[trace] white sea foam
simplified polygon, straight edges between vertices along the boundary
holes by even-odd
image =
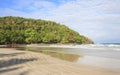
[[[111,50],[120,51],[120,45],[108,44],[90,44],[86,45],[79,45],[76,47],[81,48],[88,49],[101,50]]]
[[[76,44],[78,45],[70,44],[66,45],[60,44],[52,44],[48,45],[34,44],[30,44],[32,45],[27,45],[27,47],[34,47],[38,48],[42,47],[46,47],[59,48],[78,48],[87,49],[100,50],[111,50],[120,51],[120,45],[112,44],[85,44],[87,45],[84,44],[80,45]]]
[[[47,50],[50,51],[57,52],[72,54],[79,54],[85,56],[82,60],[81,57],[78,61],[79,63],[94,65],[98,67],[108,68],[110,69],[119,70],[120,72],[120,66],[119,68],[120,64],[120,45],[108,44],[94,44],[80,45],[76,44],[78,45],[74,44],[64,45],[59,44],[61,45],[57,44],[43,45],[39,44],[35,44],[31,45],[28,45],[28,47],[32,47],[39,48],[38,51],[40,48],[43,49],[40,47],[46,47],[44,48],[49,47],[51,47],[51,50]],[[63,50],[62,50],[58,48],[69,48],[66,50],[67,49]],[[57,48],[59,49],[57,49],[55,48]]]

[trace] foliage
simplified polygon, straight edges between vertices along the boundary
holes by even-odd
[[[65,43],[63,44],[68,43],[76,43],[80,44],[89,43],[93,43],[92,40],[91,40],[84,36],[80,35],[76,32],[70,29],[64,25],[59,24],[55,22],[43,20],[40,20],[28,19],[20,17],[15,17],[10,16],[6,17],[0,17],[0,44],[10,44],[14,43],[16,44],[33,43]]]

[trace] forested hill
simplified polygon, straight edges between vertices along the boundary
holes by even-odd
[[[55,22],[43,20],[37,19],[38,20],[32,19],[28,19],[20,17],[16,17],[8,16],[6,17],[0,17],[0,44],[19,44],[36,43],[60,43],[64,44],[69,43],[73,43],[84,44],[93,43],[93,41],[86,37],[81,35],[78,35],[80,34],[70,29],[64,25],[61,25]]]

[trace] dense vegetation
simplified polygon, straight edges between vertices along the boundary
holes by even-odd
[[[15,17],[10,16],[6,17],[0,17],[0,44],[20,44],[37,43],[77,43],[81,44],[88,43],[93,43],[92,40],[91,40],[84,36],[80,35],[76,32],[70,29],[64,25],[61,25],[57,23],[51,21],[39,20],[41,19],[37,20],[33,19],[28,19],[20,17]]]

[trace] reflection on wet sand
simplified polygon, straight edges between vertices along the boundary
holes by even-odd
[[[44,50],[40,51],[42,50],[31,50],[29,51],[33,51],[37,52],[35,51],[49,55],[53,57],[59,58],[60,59],[69,61],[74,62],[78,60],[80,56],[81,55],[73,54],[68,54],[55,52],[52,52]]]
[[[30,47],[32,48],[27,48],[23,47],[25,48],[19,47],[15,49],[20,50],[24,50],[29,51],[38,52],[49,55],[53,57],[54,57],[64,60],[72,62],[75,62],[79,59],[80,55],[76,54],[60,53],[61,52],[53,52],[55,49],[55,51],[58,50],[66,50],[70,48],[48,48],[50,47],[45,48],[47,47],[39,48]]]

